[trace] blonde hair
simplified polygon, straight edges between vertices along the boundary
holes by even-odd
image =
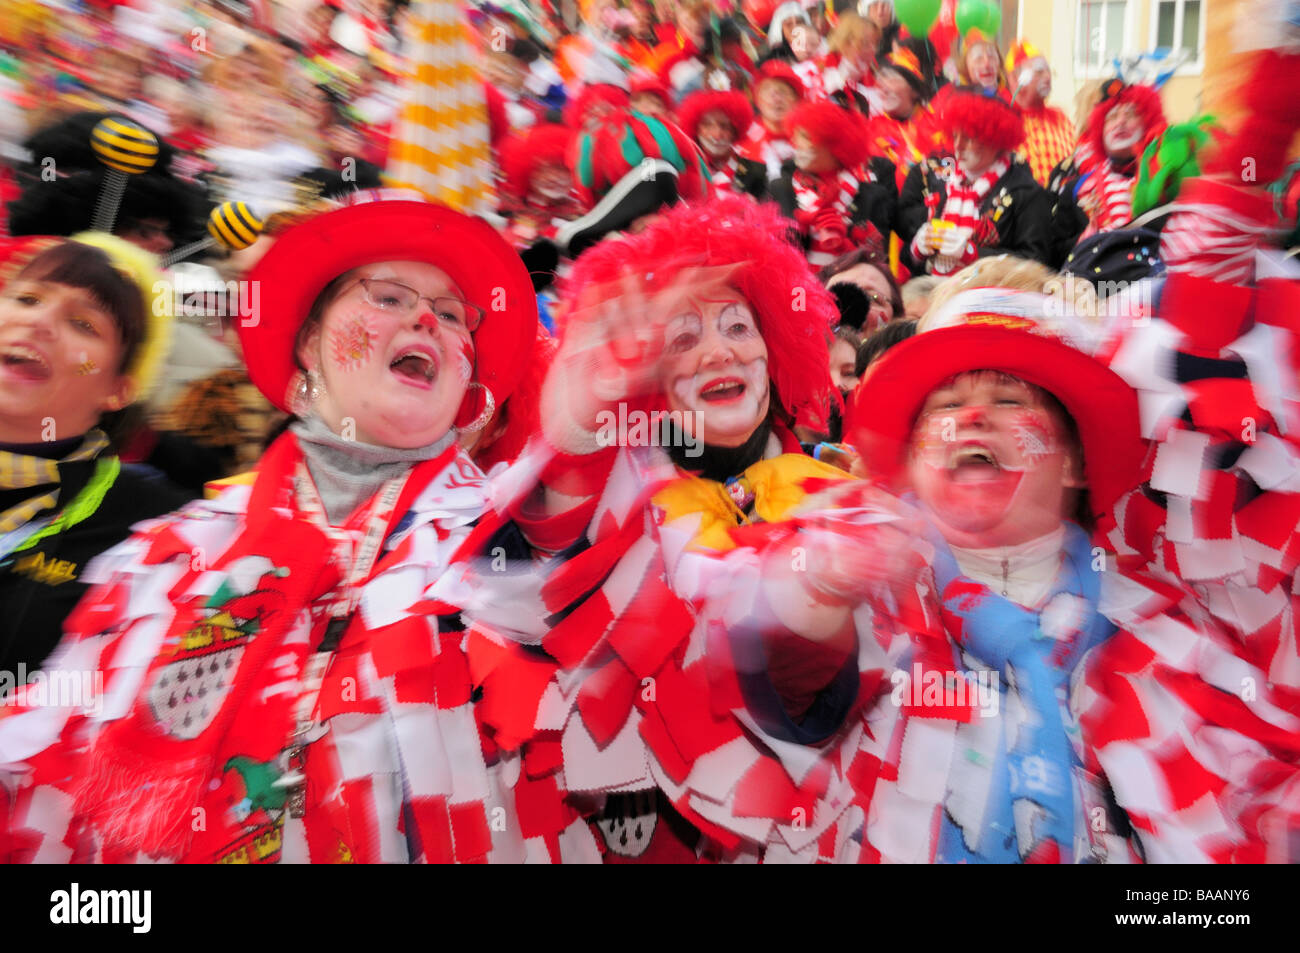
[[[1037,261],[1005,255],[980,260],[960,270],[941,282],[931,293],[926,314],[918,322],[918,331],[925,331],[928,320],[958,293],[972,288],[991,287],[1042,293],[1048,293],[1059,278],[1058,274]]]
[[[874,22],[851,12],[841,14],[827,41],[828,48],[831,52],[842,53],[845,47],[855,41],[862,41],[870,34],[875,33],[875,40],[869,45],[878,46],[882,34],[880,28]]]

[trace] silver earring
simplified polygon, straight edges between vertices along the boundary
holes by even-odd
[[[453,428],[460,434],[473,433],[482,430],[492,418],[496,408],[494,395],[490,389],[478,382],[471,382],[468,388],[479,387],[483,389],[485,396],[485,407],[478,417],[467,426]]]
[[[313,371],[300,372],[295,375],[292,395],[289,402],[291,410],[295,416],[302,417],[306,416],[310,409],[325,394],[323,383],[319,380]]]

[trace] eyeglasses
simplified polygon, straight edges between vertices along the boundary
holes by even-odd
[[[880,307],[889,310],[891,306],[888,299],[880,293],[876,291],[864,291],[865,294],[872,304]]]
[[[428,301],[434,314],[441,323],[454,330],[477,331],[485,314],[484,309],[450,295],[446,295],[430,298],[405,285],[388,280],[364,278],[359,280],[365,300],[374,308],[397,315],[408,316],[415,314],[421,301]]]

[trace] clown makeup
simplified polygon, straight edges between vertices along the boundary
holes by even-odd
[[[1049,396],[1014,377],[994,371],[965,372],[935,389],[927,398],[913,431],[909,455],[909,473],[913,487],[945,537],[956,545],[976,548],[1017,544],[1051,533],[1067,515],[1074,498],[1070,491],[1081,486],[1066,419]]]
[[[530,187],[535,194],[548,202],[558,202],[567,198],[571,190],[572,184],[570,173],[565,166],[553,163],[545,163],[537,168],[530,177]]]
[[[698,143],[711,158],[721,158],[730,154],[734,142],[735,132],[725,114],[718,110],[711,110],[701,118],[697,134]]]
[[[1103,127],[1103,144],[1107,153],[1114,158],[1132,158],[1145,132],[1142,122],[1136,109],[1128,103],[1120,103],[1112,108],[1106,115]]]
[[[835,170],[840,164],[825,146],[815,142],[803,129],[794,129],[790,142],[794,148],[794,162],[800,170],[816,174]]]
[[[473,375],[474,349],[472,340],[466,339],[461,342],[461,348],[458,360],[458,371],[461,382],[467,386]]]
[[[971,181],[983,174],[993,165],[997,158],[997,149],[962,131],[957,131],[955,138],[955,149],[960,171]]]
[[[682,413],[696,438],[714,446],[733,447],[744,444],[767,416],[770,402],[767,349],[749,306],[736,292],[724,288],[703,294],[668,322],[665,334],[665,354],[661,367],[664,391],[670,410]]]
[[[973,44],[966,55],[966,64],[968,75],[974,85],[986,88],[997,86],[998,76],[998,61],[996,48],[992,44],[985,42]]]
[[[319,326],[300,345],[298,355],[302,367],[324,377],[324,394],[313,409],[337,433],[353,433],[357,441],[395,448],[425,447],[447,434],[462,404],[473,366],[474,343],[466,320],[451,308],[435,316],[433,302],[450,297],[466,300],[453,278],[434,265],[421,262],[384,262],[359,268],[345,279],[343,291],[322,310]],[[413,307],[404,295],[388,289],[384,282],[399,284],[419,295]]]
[[[370,360],[373,352],[376,333],[374,318],[360,311],[330,331],[330,347],[331,357],[335,365],[346,371],[357,369]]]

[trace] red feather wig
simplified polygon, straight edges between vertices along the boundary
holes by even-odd
[[[568,127],[559,124],[543,123],[534,126],[523,135],[512,136],[500,148],[500,165],[503,178],[502,191],[521,199],[527,198],[533,173],[543,164],[553,164],[565,166],[568,149],[573,133]]]
[[[854,169],[867,159],[870,151],[870,137],[865,119],[857,111],[850,111],[827,101],[802,103],[793,110],[787,120],[787,130],[792,135],[797,130],[801,130],[817,145],[826,147],[843,168]]]
[[[748,99],[744,94],[733,91],[696,91],[685,98],[678,111],[679,125],[692,140],[696,140],[699,126],[705,115],[713,111],[722,112],[733,129],[737,140],[744,136],[753,121],[754,113]]]
[[[768,369],[781,410],[792,422],[823,427],[835,391],[829,375],[829,338],[840,317],[833,298],[816,279],[802,252],[786,239],[792,224],[771,204],[758,205],[744,196],[721,195],[699,205],[675,205],[637,235],[600,243],[580,257],[565,285],[566,313],[590,310],[610,294],[656,295],[683,285],[688,269],[723,270],[726,284],[741,294],[750,305],[768,351]]]
[[[1105,156],[1104,139],[1104,124],[1108,113],[1119,104],[1130,104],[1135,108],[1144,126],[1145,136],[1134,152],[1140,157],[1149,144],[1165,130],[1167,122],[1158,90],[1148,85],[1134,84],[1125,86],[1114,94],[1102,99],[1091,111],[1085,127],[1085,140],[1098,156]]]
[[[944,128],[954,136],[959,131],[1002,152],[1014,150],[1021,144],[1025,136],[1023,121],[1019,112],[1010,104],[996,95],[988,95],[968,87],[954,89],[943,104],[942,117]]]

